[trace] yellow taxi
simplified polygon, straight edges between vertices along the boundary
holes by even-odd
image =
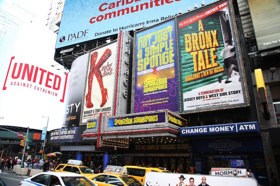
[[[99,186],[110,186],[114,185],[121,186],[131,186],[129,185],[138,186],[143,186],[139,181],[132,176],[126,174],[126,171],[124,167],[114,166],[108,165],[104,171],[105,172],[97,174],[87,177],[87,178],[91,180],[91,181]]]
[[[149,172],[163,172],[170,173],[170,171],[163,168],[150,167],[146,167],[134,166],[126,165],[128,166],[123,166],[126,168],[127,174],[132,176],[142,183],[143,185],[144,183],[146,174]]]
[[[68,164],[60,164],[56,167],[54,171],[57,172],[70,172],[80,174],[86,177],[88,177],[94,174],[94,171],[88,167],[82,165],[82,161],[76,160],[70,160],[66,163]]]

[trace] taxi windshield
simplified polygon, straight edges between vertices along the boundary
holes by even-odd
[[[120,178],[124,181],[127,186],[142,186],[142,184],[136,179],[132,177],[127,177],[121,176]]]
[[[84,177],[61,177],[63,181],[66,186],[70,185],[73,186],[95,186],[91,181]]]
[[[85,174],[92,174],[95,172],[93,170],[87,167],[80,167],[81,172]]]

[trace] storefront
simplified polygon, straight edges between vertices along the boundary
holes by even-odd
[[[232,123],[228,124],[214,125],[191,127],[182,127],[180,130],[180,134],[182,138],[189,137],[192,150],[192,154],[191,161],[195,168],[195,173],[205,174],[209,174],[209,173],[213,167],[236,168],[242,168],[251,169],[259,183],[266,183],[267,176],[262,142],[260,134],[259,123],[257,122],[246,122],[244,123]]]

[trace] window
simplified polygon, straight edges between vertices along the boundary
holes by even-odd
[[[49,185],[52,186],[57,185],[61,185],[60,181],[59,180],[56,176],[51,176],[51,180]]]
[[[63,171],[72,172],[71,169],[72,171],[71,167],[72,168],[71,166],[66,166]]]
[[[121,184],[124,185],[122,183],[117,177],[113,176],[109,176],[108,180],[108,184],[115,185]]]
[[[31,179],[31,181],[45,185],[49,184],[48,183],[49,177],[50,179],[50,175],[46,174],[41,174]]]
[[[66,185],[64,186],[95,186],[95,184],[93,183],[88,179],[84,177],[78,176],[80,177],[74,177],[70,176],[72,177],[61,177],[61,180],[62,178],[64,184]]]
[[[129,175],[140,176],[141,177],[145,176],[146,170],[144,169],[131,168],[127,168],[127,171]]]
[[[78,168],[76,167],[72,167],[72,171],[71,172],[75,173],[80,174],[80,172]]]
[[[95,172],[91,169],[86,167],[80,167],[80,171],[83,173],[90,173],[91,174]]]
[[[57,170],[61,170],[64,166],[65,165],[60,165],[55,169]]]
[[[107,175],[100,175],[96,177],[91,180],[101,182],[106,182],[106,179]]]
[[[136,179],[132,177],[128,176],[123,176],[121,177],[120,177],[126,184],[127,185],[142,186],[142,184]]]

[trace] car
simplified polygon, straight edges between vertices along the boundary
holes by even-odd
[[[97,186],[97,185],[84,176],[73,173],[53,172],[42,172],[31,177],[23,180],[18,184],[21,186]]]
[[[94,172],[94,171],[88,167],[87,166],[83,166],[81,161],[77,160],[70,160],[66,163],[68,164],[60,164],[56,167],[54,171],[57,172],[71,172],[75,173],[80,174],[86,177],[90,176],[95,173]]]
[[[91,181],[99,186],[108,186],[112,185],[123,186],[132,186],[130,185],[137,186],[143,186],[138,180],[133,177],[129,175],[125,175],[114,173],[104,172],[106,173],[101,173],[93,175],[87,178],[91,180]]]
[[[0,186],[7,186],[5,182],[0,178]]]
[[[143,184],[144,184],[146,174],[149,172],[159,172],[170,173],[170,171],[163,168],[151,167],[143,167],[137,166],[127,165],[123,167],[126,168],[127,174],[132,176],[138,180]]]

